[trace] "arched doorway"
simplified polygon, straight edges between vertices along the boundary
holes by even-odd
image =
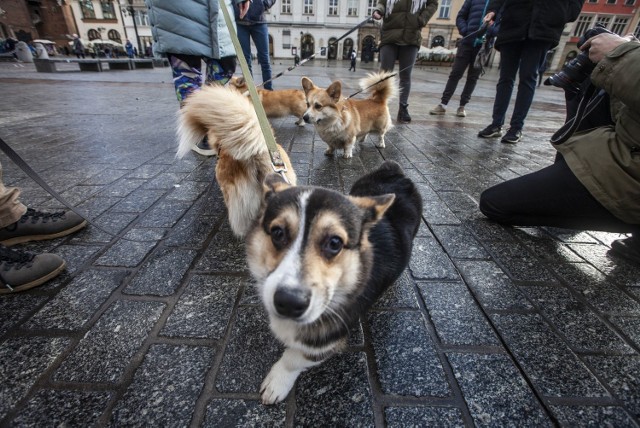
[[[309,57],[313,54],[315,50],[314,45],[314,39],[310,34],[306,34],[302,37],[301,42],[301,57],[303,60]]]
[[[350,53],[354,46],[354,41],[350,38],[346,38],[343,45],[342,59],[344,60],[348,60],[349,58]]]
[[[329,39],[328,55],[328,59],[331,60],[335,60],[337,57],[337,45],[336,40],[338,40],[334,37],[333,37]]]
[[[431,46],[431,48],[438,47],[438,46],[443,47],[444,47],[445,43],[445,40],[443,36],[435,36],[432,41]]]
[[[364,63],[368,62],[373,61],[374,57],[375,45],[375,40],[374,36],[369,35],[364,38],[362,43],[361,54],[361,58]]]

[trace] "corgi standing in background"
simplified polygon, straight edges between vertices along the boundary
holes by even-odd
[[[319,135],[329,147],[324,153],[331,156],[337,148],[344,151],[343,158],[351,158],[356,141],[362,142],[370,132],[377,133],[381,137],[376,147],[385,148],[385,134],[393,126],[388,106],[389,100],[397,96],[397,85],[395,77],[390,73],[372,73],[360,80],[360,85],[370,96],[365,99],[342,99],[342,85],[340,81],[335,81],[326,89],[319,88],[307,77],[301,78],[308,108],[304,114],[304,120],[314,125]]]
[[[276,174],[269,175],[265,181],[263,206],[257,222],[247,237],[247,257],[250,270],[257,283],[258,290],[269,317],[272,332],[286,347],[284,353],[271,369],[261,385],[261,399],[264,404],[272,404],[284,400],[301,372],[320,363],[345,347],[349,330],[375,301],[401,274],[408,264],[412,251],[413,240],[418,230],[422,213],[422,200],[413,182],[405,176],[400,166],[388,160],[377,170],[359,179],[353,186],[348,196],[332,190],[316,187],[295,187],[287,184]]]

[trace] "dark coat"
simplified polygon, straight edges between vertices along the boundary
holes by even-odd
[[[264,14],[267,11],[275,4],[276,0],[253,0],[251,4],[247,13],[243,19],[239,19],[239,8],[237,4],[234,5],[235,13],[236,20],[237,24],[244,25],[249,25],[259,23],[266,23],[267,21]]]
[[[399,0],[395,1],[383,0],[379,0],[375,9],[383,16],[380,45],[393,44],[409,46],[421,46],[422,39],[421,32],[438,8],[438,0]],[[388,10],[388,4],[392,6],[392,10]],[[416,10],[412,9],[415,3]]]
[[[564,143],[555,147],[564,157],[571,170],[592,195],[616,217],[630,224],[640,224],[640,93],[637,89],[640,85],[640,42],[629,42],[621,45],[609,53],[596,66],[591,75],[592,84],[607,91],[611,100],[611,116],[616,124],[578,132]]]
[[[551,48],[556,46],[562,34],[565,24],[576,20],[580,13],[584,0],[491,0],[486,11],[497,13],[503,7],[500,27],[495,45],[498,50],[502,44],[521,41],[528,39],[538,41],[549,42]]]

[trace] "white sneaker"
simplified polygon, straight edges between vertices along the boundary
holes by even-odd
[[[431,115],[444,115],[446,112],[446,108],[441,104],[439,104],[439,105],[432,109],[430,112]]]
[[[461,117],[466,117],[466,112],[464,106],[461,106],[457,109],[456,116]]]

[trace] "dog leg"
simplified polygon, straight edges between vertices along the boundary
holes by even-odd
[[[305,122],[303,118],[304,117],[300,117],[298,121],[295,122],[296,125],[301,126],[305,126]]]
[[[327,156],[333,156],[334,152],[335,149],[333,147],[329,146],[325,151],[324,154]]]
[[[368,135],[369,134],[365,134],[363,135],[359,138],[358,139],[357,141],[360,143],[364,142],[366,138]]]
[[[319,364],[324,360],[316,361],[308,360],[302,352],[295,349],[287,348],[280,359],[273,366],[261,385],[261,399],[263,404],[274,404],[284,400],[294,385],[297,377],[305,370]]]
[[[378,144],[376,144],[376,147],[380,148],[384,148],[386,147],[385,143],[384,134],[380,134],[380,138]]]
[[[353,150],[355,143],[355,137],[354,137],[351,142],[345,145],[343,157],[344,158],[348,159],[353,157]]]

